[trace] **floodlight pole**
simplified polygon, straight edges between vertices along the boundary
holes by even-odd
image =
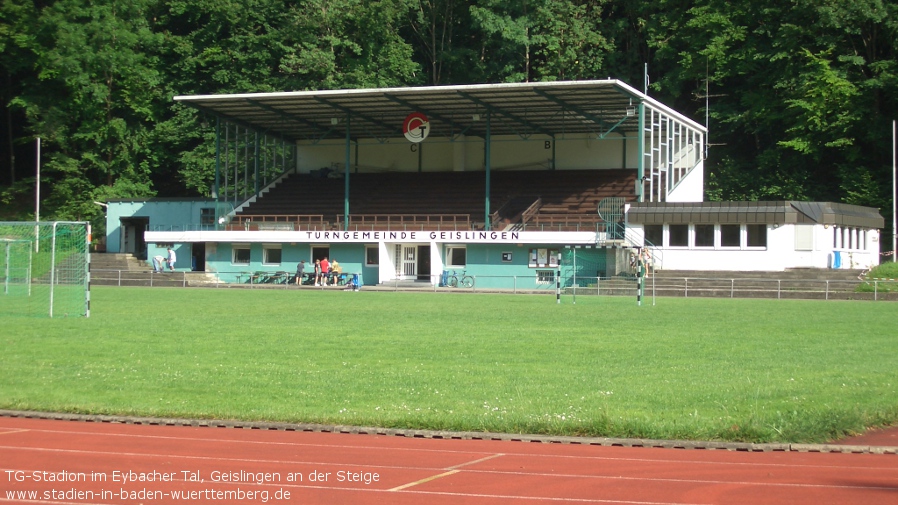
[[[898,156],[898,125],[898,121],[893,119],[892,122],[892,261],[898,262],[898,233],[896,229],[898,226],[898,209],[895,208],[898,203],[898,162],[895,161]]]
[[[41,137],[36,137],[36,175],[35,210],[35,252],[39,252],[39,228],[40,194],[40,169],[41,147]]]

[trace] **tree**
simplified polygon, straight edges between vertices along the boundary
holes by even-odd
[[[36,87],[24,90],[12,103],[24,110],[34,130],[45,142],[47,156],[43,164],[43,171],[53,182],[48,202],[55,218],[77,220],[97,217],[100,209],[91,202],[111,197],[146,196],[151,194],[152,154],[147,148],[149,133],[156,118],[154,105],[159,91],[159,76],[149,52],[158,40],[149,28],[144,15],[150,0],[94,2],[82,0],[60,0],[43,9],[37,19],[35,53]]]
[[[25,83],[33,82],[34,73],[31,68],[32,54],[34,47],[34,34],[30,31],[35,22],[35,13],[32,3],[18,0],[7,0],[0,4],[0,85],[2,101],[4,108],[1,130],[3,139],[0,149],[6,170],[0,171],[0,182],[5,181],[12,187],[21,178],[21,174],[17,173],[17,162],[16,155],[22,151],[22,147],[29,148],[33,145],[26,129],[24,113],[10,105],[14,98],[24,89]],[[25,147],[15,139],[27,136],[29,141]],[[22,181],[33,183],[33,179]]]
[[[460,0],[418,0],[414,8],[409,11],[408,29],[411,33],[405,37],[418,42],[412,46],[416,48],[417,58],[428,77],[425,82],[436,85],[447,82],[471,81],[471,61],[476,59],[478,45],[472,35],[471,24],[467,2]]]
[[[681,2],[670,0],[659,5],[673,13],[653,29],[649,40],[664,71],[654,86],[671,96],[702,98],[706,81],[710,86],[710,110],[712,143],[708,185],[713,199],[775,199],[786,198],[841,201],[876,206],[886,184],[873,184],[881,170],[874,153],[881,150],[886,110],[895,111],[895,4],[874,0],[852,2],[802,0],[785,4],[768,0],[745,2],[703,0],[678,11]],[[692,108],[700,108],[701,100],[694,100]]]
[[[292,8],[288,15],[291,23],[283,28],[287,44],[286,53],[279,67],[293,84],[292,89],[326,89],[400,86],[420,82],[420,66],[412,60],[413,49],[400,35],[402,26],[414,4],[414,0],[383,0],[373,1],[347,0],[307,0]]]

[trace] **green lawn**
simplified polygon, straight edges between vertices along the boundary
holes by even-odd
[[[637,307],[634,298],[578,296],[576,304],[568,297],[558,306],[553,296],[441,293],[327,292],[308,290],[93,288],[91,318],[0,318],[0,408],[88,413],[328,423],[406,428],[678,439],[801,442],[821,442],[871,426],[898,422],[898,361],[894,303],[793,300],[665,299]]]

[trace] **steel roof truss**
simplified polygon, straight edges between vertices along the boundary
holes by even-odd
[[[384,94],[385,98],[408,108],[413,111],[419,111],[431,118],[447,124],[451,127],[448,137],[454,139],[458,136],[462,135],[472,126],[466,126],[458,123],[452,119],[434,111],[426,107],[422,107],[414,104],[404,99],[388,94]],[[456,134],[454,130],[458,129],[460,133]]]
[[[362,120],[389,131],[401,134],[401,128],[397,129],[394,125],[391,125],[367,115],[358,113],[350,108],[319,97],[313,97],[318,102],[355,117],[362,119]]]
[[[552,136],[551,132],[546,131],[541,127],[525,119],[516,116],[496,106],[482,100],[466,92],[458,91],[458,94],[477,104],[486,108],[493,112],[503,116],[514,122],[548,136]],[[520,136],[524,137],[511,127],[510,129],[515,132]]]

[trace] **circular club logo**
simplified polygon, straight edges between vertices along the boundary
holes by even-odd
[[[403,124],[403,133],[408,140],[413,143],[420,143],[428,136],[430,127],[428,119],[423,113],[413,112],[406,117]]]

